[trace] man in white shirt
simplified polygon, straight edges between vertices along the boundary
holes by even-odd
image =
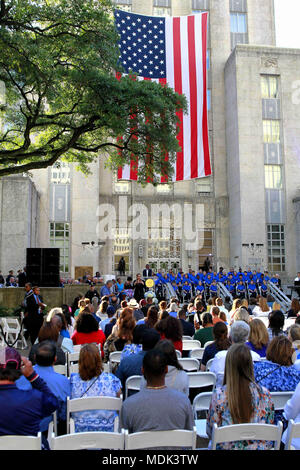
[[[245,343],[249,337],[250,331],[250,327],[246,322],[242,321],[237,321],[233,323],[230,329],[229,337],[233,343]],[[217,379],[216,382],[216,386],[219,387],[223,385],[224,372],[225,368],[225,363],[227,352],[227,350],[225,350],[217,353],[212,363],[209,371],[215,373]],[[253,351],[251,351],[252,359],[255,362],[261,359],[259,355]]]
[[[225,313],[227,320],[228,323],[230,321],[230,317],[229,312],[224,306],[223,301],[221,298],[217,298],[216,302],[216,306],[218,307],[220,311]]]

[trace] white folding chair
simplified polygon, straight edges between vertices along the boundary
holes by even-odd
[[[196,426],[191,431],[187,430],[180,430],[158,431],[149,431],[137,433],[129,434],[127,429],[125,431],[125,450],[130,450],[150,448],[168,447],[176,447],[191,448],[193,451],[196,447]]]
[[[192,340],[194,339],[190,336],[183,336],[182,339],[183,341],[188,340]]]
[[[176,350],[176,354],[178,359],[182,357],[182,353],[178,350]]]
[[[206,371],[210,371],[211,364],[212,364],[214,359],[211,359],[207,362],[206,367]]]
[[[0,436],[0,450],[41,450],[41,432],[36,436],[28,436],[10,435]]]
[[[285,392],[269,392],[271,393],[271,397],[274,404],[275,410],[283,410],[288,400],[292,397],[294,393],[293,391],[287,392],[283,391]]]
[[[197,371],[198,371],[200,366],[198,360],[194,358],[181,358],[179,359],[178,360],[179,364],[183,367],[184,371],[188,372]]]
[[[189,378],[189,389],[195,388],[199,389],[208,387],[212,387],[212,392],[215,388],[216,382],[216,376],[214,373],[210,372],[188,372],[187,374]]]
[[[111,352],[109,356],[109,372],[112,372],[113,368],[113,364],[118,363],[119,365],[121,358],[122,351],[115,351],[115,352]]]
[[[17,339],[16,346],[20,341],[21,343],[20,349],[24,349],[27,347],[27,343],[22,333],[21,332],[21,327],[19,322],[17,318],[5,317],[4,316],[1,320],[1,324],[3,329],[3,331],[8,341],[12,342],[13,344]],[[19,335],[21,336],[17,341]]]
[[[204,348],[199,348],[201,349],[194,349],[189,352],[189,357],[191,358],[195,358],[199,360],[201,360],[203,356],[204,352]]]
[[[201,393],[196,396],[193,401],[193,411],[197,432],[197,436],[201,437],[202,438],[208,438],[206,431],[206,422],[207,422],[206,418],[204,419],[198,419],[198,412],[207,412],[209,409],[213,392],[204,392],[206,393]]]
[[[101,410],[117,411],[119,413],[121,409],[123,400],[121,396],[120,398],[114,397],[99,396],[97,397],[86,397],[74,399],[67,398],[67,433],[75,433],[75,425],[74,420],[71,416],[71,412],[72,413],[80,411]],[[119,421],[118,416],[115,420],[115,425],[114,429],[117,433]]]
[[[212,439],[212,450],[216,450],[216,446],[220,443],[242,441],[274,441],[274,450],[280,450],[280,446],[283,426],[280,420],[277,425],[271,425],[260,423],[239,424],[235,425],[221,427],[217,427],[215,422],[213,426]]]
[[[67,365],[54,365],[53,368],[55,372],[65,376],[67,376]]]
[[[57,437],[53,434],[50,441],[49,445],[51,450],[75,450],[98,449],[115,449],[124,450],[125,434],[123,429],[121,433],[115,432],[114,433],[108,432],[97,432],[75,433],[70,434]]]
[[[295,448],[293,445],[293,439],[300,438],[300,423],[296,423],[291,419],[289,422],[287,430],[286,439],[286,444],[285,442],[284,450],[295,450]]]
[[[134,375],[136,376],[131,376],[126,379],[125,386],[125,400],[128,396],[129,389],[130,390],[139,391],[140,389],[141,382],[142,376]]]
[[[209,341],[204,344],[204,349],[211,344],[215,342],[213,341]]]
[[[69,377],[70,377],[72,373],[78,373],[79,371],[79,364],[77,363],[71,363],[69,366]]]
[[[190,351],[194,349],[201,349],[201,345],[200,341],[196,340],[183,340],[182,343],[183,345],[182,350],[185,351]]]
[[[79,357],[80,351],[76,351],[72,353],[67,353],[67,366],[68,376],[70,376],[70,368],[71,364],[78,363],[79,359]]]

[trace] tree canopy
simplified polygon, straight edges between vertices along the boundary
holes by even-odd
[[[176,136],[178,123],[176,111],[187,108],[185,98],[177,94],[168,87],[147,81],[137,81],[133,75],[116,78],[116,72],[122,72],[119,63],[118,35],[114,24],[113,9],[110,0],[0,0],[0,79],[5,85],[5,104],[0,107],[0,176],[27,172],[34,169],[46,168],[61,158],[70,162],[77,162],[82,171],[87,171],[88,164],[104,153],[112,170],[139,158],[138,178],[140,182],[155,181],[154,175],[171,175],[175,153],[179,148]]]

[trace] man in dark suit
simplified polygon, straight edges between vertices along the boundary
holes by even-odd
[[[183,335],[193,337],[195,332],[195,329],[193,323],[186,321],[186,311],[185,309],[181,309],[178,313],[178,317],[182,325],[183,329]]]
[[[18,275],[18,286],[21,287],[25,287],[26,282],[27,280],[26,267],[24,267],[22,271],[21,270],[19,274]]]
[[[148,263],[143,271],[143,276],[144,278],[148,278],[153,276],[153,272]]]
[[[28,335],[33,346],[38,335],[40,329],[43,323],[43,311],[46,307],[40,294],[40,289],[36,286],[32,288],[31,283],[26,283],[25,288],[26,292],[23,304],[25,307],[25,314],[24,325],[27,331],[27,337]]]

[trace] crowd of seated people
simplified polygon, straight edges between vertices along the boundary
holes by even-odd
[[[178,354],[184,356],[185,335],[198,341],[202,349],[207,342],[199,368],[202,372],[209,370],[216,375],[216,384],[207,418],[207,434],[210,441],[214,422],[219,426],[249,422],[275,423],[280,420],[286,423],[290,416],[300,419],[300,413],[292,412],[290,401],[282,414],[275,413],[270,393],[277,390],[294,392],[299,397],[300,372],[294,363],[299,359],[300,319],[296,306],[289,316],[290,328],[286,328],[287,317],[273,300],[271,308],[263,294],[251,298],[251,302],[238,295],[231,303],[213,295],[207,302],[204,293],[193,292],[182,305],[180,296],[159,301],[152,295],[144,299],[124,298],[117,295],[84,295],[75,299],[73,305],[52,309],[45,317],[37,339],[29,351],[29,357],[21,358],[16,349],[8,347],[0,357],[0,409],[5,409],[5,413],[0,412],[0,435],[36,435],[38,431],[42,432],[44,449],[49,448],[47,441],[47,429],[53,410],[58,412],[58,434],[66,433],[66,399],[97,396],[123,397],[123,403],[119,425],[131,432],[151,430],[192,429],[194,425],[188,375],[178,359]],[[116,412],[99,410],[74,413],[75,432],[90,431],[112,431]],[[80,345],[78,372],[72,372],[68,378],[55,371],[55,365],[67,365],[67,355]],[[218,448],[269,449],[269,443],[244,442],[223,444]],[[141,377],[140,391],[125,399],[126,380],[133,375]],[[121,352],[120,362],[109,368],[110,355],[116,351]],[[151,403],[155,400],[155,407],[144,407],[145,402]],[[16,420],[7,423],[8,417],[19,416]]]

